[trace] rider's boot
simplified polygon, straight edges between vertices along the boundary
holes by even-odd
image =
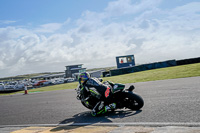
[[[113,110],[116,109],[116,103],[113,103],[108,106]]]
[[[105,113],[106,111],[104,108],[104,103],[105,102],[101,101],[97,103],[93,109],[91,113],[92,116],[97,116],[97,115]]]
[[[105,106],[106,113],[108,110],[114,111],[116,108],[116,103],[112,103],[112,104],[107,105],[109,106]]]
[[[106,105],[103,109],[104,102],[101,102],[97,103],[97,104],[94,108],[91,113],[92,116],[95,116],[106,113],[108,110],[114,111],[116,108],[116,103],[109,104],[107,107]]]

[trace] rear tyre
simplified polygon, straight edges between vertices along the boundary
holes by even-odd
[[[139,110],[144,106],[144,102],[141,96],[138,95],[133,93],[134,92],[126,92],[125,95],[125,101],[124,99],[125,103],[127,109],[128,108],[132,110]]]

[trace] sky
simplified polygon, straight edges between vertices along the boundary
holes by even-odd
[[[116,56],[130,55],[134,54],[136,64],[141,64],[168,60],[177,59],[175,60],[190,58],[200,57],[200,0],[111,0],[25,0],[0,0],[0,78],[25,74],[44,72],[64,72],[67,65],[84,64],[83,67],[90,68],[95,68],[116,66]]]

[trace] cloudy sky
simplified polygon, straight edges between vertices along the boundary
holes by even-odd
[[[109,0],[0,0],[0,77],[16,76],[17,75],[42,72],[53,72],[57,71],[61,72],[65,70],[65,66],[76,64],[84,64],[84,67],[90,68],[94,68],[112,66],[116,66],[115,56],[135,54],[136,64],[148,63],[157,61],[161,61],[173,59],[182,59],[187,58],[200,57],[200,0]]]

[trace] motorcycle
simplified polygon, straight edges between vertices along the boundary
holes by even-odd
[[[102,83],[110,86],[112,95],[112,102],[116,103],[116,109],[120,109],[127,108],[135,111],[139,110],[144,106],[144,102],[143,98],[139,95],[133,92],[133,90],[136,88],[132,85],[127,89],[125,89],[125,85],[123,84],[117,83],[113,83],[109,81],[105,81],[107,82]],[[76,90],[77,94],[77,99],[80,100],[83,105],[84,106],[89,109],[92,110],[95,106],[98,101],[98,99],[97,99],[91,95],[87,96],[85,96],[82,94],[81,93],[81,88],[79,85]]]

